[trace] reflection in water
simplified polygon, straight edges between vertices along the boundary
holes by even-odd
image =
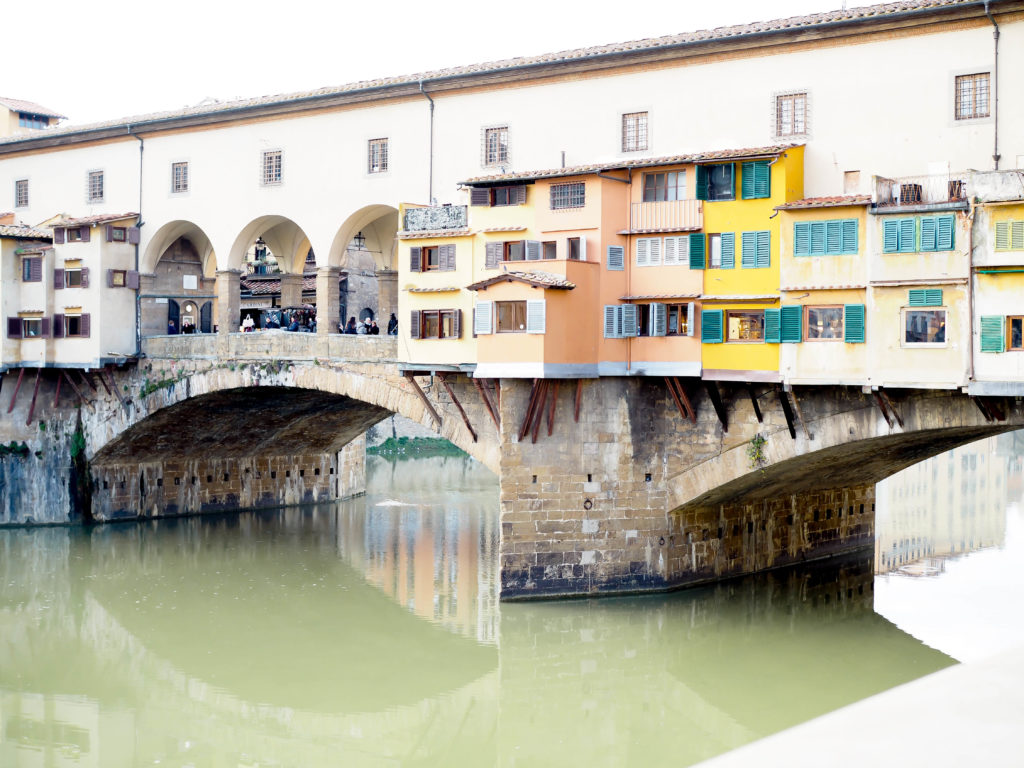
[[[349,502],[273,512],[78,529],[0,531],[0,765],[138,766],[532,765],[687,765],[953,663],[950,657],[918,640],[875,611],[874,563],[870,555],[662,596],[497,606],[497,488],[493,476],[467,458],[434,458],[394,464],[371,458],[368,496]],[[974,522],[952,524],[939,490],[940,523],[922,534],[900,521],[897,534],[878,530],[885,558],[896,541],[896,569],[949,552],[961,557],[960,541],[999,544],[998,502],[1021,481],[1019,463],[1013,476],[1002,475],[997,502],[972,506]],[[959,473],[947,482],[980,488],[982,476]],[[891,490],[880,499],[921,497]],[[998,469],[984,476],[992,494]],[[906,520],[923,517],[916,502]],[[899,517],[892,504],[879,512]]]

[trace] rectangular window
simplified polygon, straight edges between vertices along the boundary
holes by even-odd
[[[431,271],[440,269],[439,249],[436,245],[429,247],[423,247],[421,253],[421,271]]]
[[[127,228],[123,227],[110,227],[110,242],[127,242]]]
[[[550,186],[550,208],[553,210],[575,208],[582,208],[585,204],[585,183],[581,182],[575,183],[557,184]]]
[[[777,137],[800,136],[807,133],[807,92],[780,95],[776,97],[775,122],[775,132]]]
[[[552,241],[546,241],[542,243],[542,258],[545,260],[552,260],[557,258],[557,251],[556,242]]]
[[[264,185],[273,185],[282,183],[282,150],[269,150],[262,153],[262,166],[261,183]]]
[[[989,102],[989,72],[958,76],[955,80],[955,119],[962,120],[988,117],[990,113]]]
[[[495,302],[497,318],[497,332],[526,333],[526,301],[505,301],[503,302]]]
[[[524,241],[508,241],[503,244],[503,261],[524,261],[526,257]]]
[[[840,341],[844,339],[843,323],[844,313],[844,307],[840,306],[816,307],[807,306],[805,310],[805,320],[806,328],[805,339],[809,341],[821,340]]]
[[[125,287],[127,283],[126,278],[126,270],[109,270],[109,283],[110,287]]]
[[[715,201],[735,199],[735,165],[731,163],[725,164],[701,165],[697,166],[697,198],[702,200]]]
[[[622,152],[648,150],[648,112],[643,112],[622,114]]]
[[[741,238],[741,268],[770,268],[770,231],[757,231],[755,232],[743,232]]]
[[[1007,329],[1006,348],[1011,351],[1020,351],[1024,350],[1024,317],[1020,316],[1009,316],[1007,319]]]
[[[508,126],[504,126],[485,129],[484,134],[484,165],[500,165],[508,163]]]
[[[582,260],[583,258],[581,242],[581,238],[577,237],[567,238],[567,260]]]
[[[685,336],[692,335],[691,330],[692,304],[676,304],[667,306],[667,318],[666,335],[680,335]]]
[[[685,171],[674,171],[668,172],[644,173],[643,178],[643,202],[652,202],[673,201],[685,199]]]
[[[726,340],[730,342],[764,342],[764,311],[732,311],[726,312],[727,318],[727,335]]]
[[[1009,220],[995,223],[995,250],[1024,250],[1024,220]]]
[[[440,310],[426,310],[420,312],[420,339],[441,339],[458,337],[460,331],[457,316],[460,310],[448,309]]]
[[[15,207],[27,207],[29,204],[29,198],[28,179],[15,180]]]
[[[721,234],[710,234],[708,237],[709,248],[708,261],[708,267],[711,269],[717,269],[722,268],[722,245]]]
[[[49,118],[45,116],[33,114],[34,113],[18,112],[18,121],[19,127],[34,129],[46,129],[49,125]]]
[[[87,200],[90,202],[102,202],[104,198],[104,171],[89,171],[87,178]]]
[[[388,138],[377,138],[368,141],[368,173],[382,173],[388,170]]]
[[[82,331],[84,331],[81,315],[64,315],[64,322],[65,326],[64,335],[68,337],[80,337],[88,335]]]
[[[946,343],[946,310],[912,310],[906,309],[904,313],[904,345],[927,344],[942,345]]]
[[[64,269],[64,283],[66,288],[82,287],[82,269],[80,268]]]
[[[42,260],[40,257],[22,258],[22,282],[42,282]]]
[[[84,228],[68,228],[66,231],[66,238],[67,242],[80,242],[85,240],[84,233]]]
[[[172,178],[171,193],[181,193],[189,191],[189,169],[188,162],[175,162],[171,164]]]
[[[38,337],[42,335],[42,318],[35,317],[33,318],[26,317],[22,319],[22,338],[34,337]]]

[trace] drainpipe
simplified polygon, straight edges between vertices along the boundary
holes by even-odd
[[[144,140],[139,136],[133,133],[130,125],[127,126],[128,134],[139,141],[139,187],[138,220],[136,225],[140,230],[144,223],[142,215],[143,185],[143,170]],[[135,325],[136,345],[135,356],[137,360],[141,357],[141,305],[140,290],[136,290],[135,297]],[[140,258],[140,243],[135,243],[134,248],[134,256],[135,272],[139,274]]]
[[[974,243],[973,235],[977,206],[976,202],[970,201],[970,211],[967,218],[968,224],[968,282],[967,286],[969,338],[967,377],[967,382],[974,381],[974,327],[975,327],[973,310],[974,302],[974,267],[973,263]]]
[[[423,81],[419,80],[419,90],[426,98],[430,104],[429,143],[429,148],[428,195],[428,204],[433,205],[434,200],[432,192],[434,148],[434,120],[435,102],[429,94],[423,87]]]
[[[998,109],[999,101],[998,97],[999,47],[1000,29],[989,9],[990,0],[984,0],[984,11],[993,26],[994,60],[992,92],[994,133],[994,147],[993,152],[994,170],[999,170],[999,163],[1000,157],[998,139]]]

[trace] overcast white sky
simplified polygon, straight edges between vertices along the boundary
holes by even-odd
[[[221,0],[177,0],[173,3],[138,0],[40,0],[4,10],[4,25],[18,33],[4,35],[4,65],[0,79],[0,96],[30,100],[68,116],[76,124],[182,108],[210,97],[223,100],[292,92],[380,77],[616,42],[836,9],[842,0],[655,0],[641,4],[622,0],[577,1],[529,0],[488,4],[466,0],[346,2],[304,0],[229,2]],[[870,5],[872,0],[862,0],[849,6]]]

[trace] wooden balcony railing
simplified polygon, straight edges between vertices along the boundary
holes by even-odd
[[[686,200],[636,203],[631,204],[630,230],[636,232],[683,231],[703,228],[702,200]]]

